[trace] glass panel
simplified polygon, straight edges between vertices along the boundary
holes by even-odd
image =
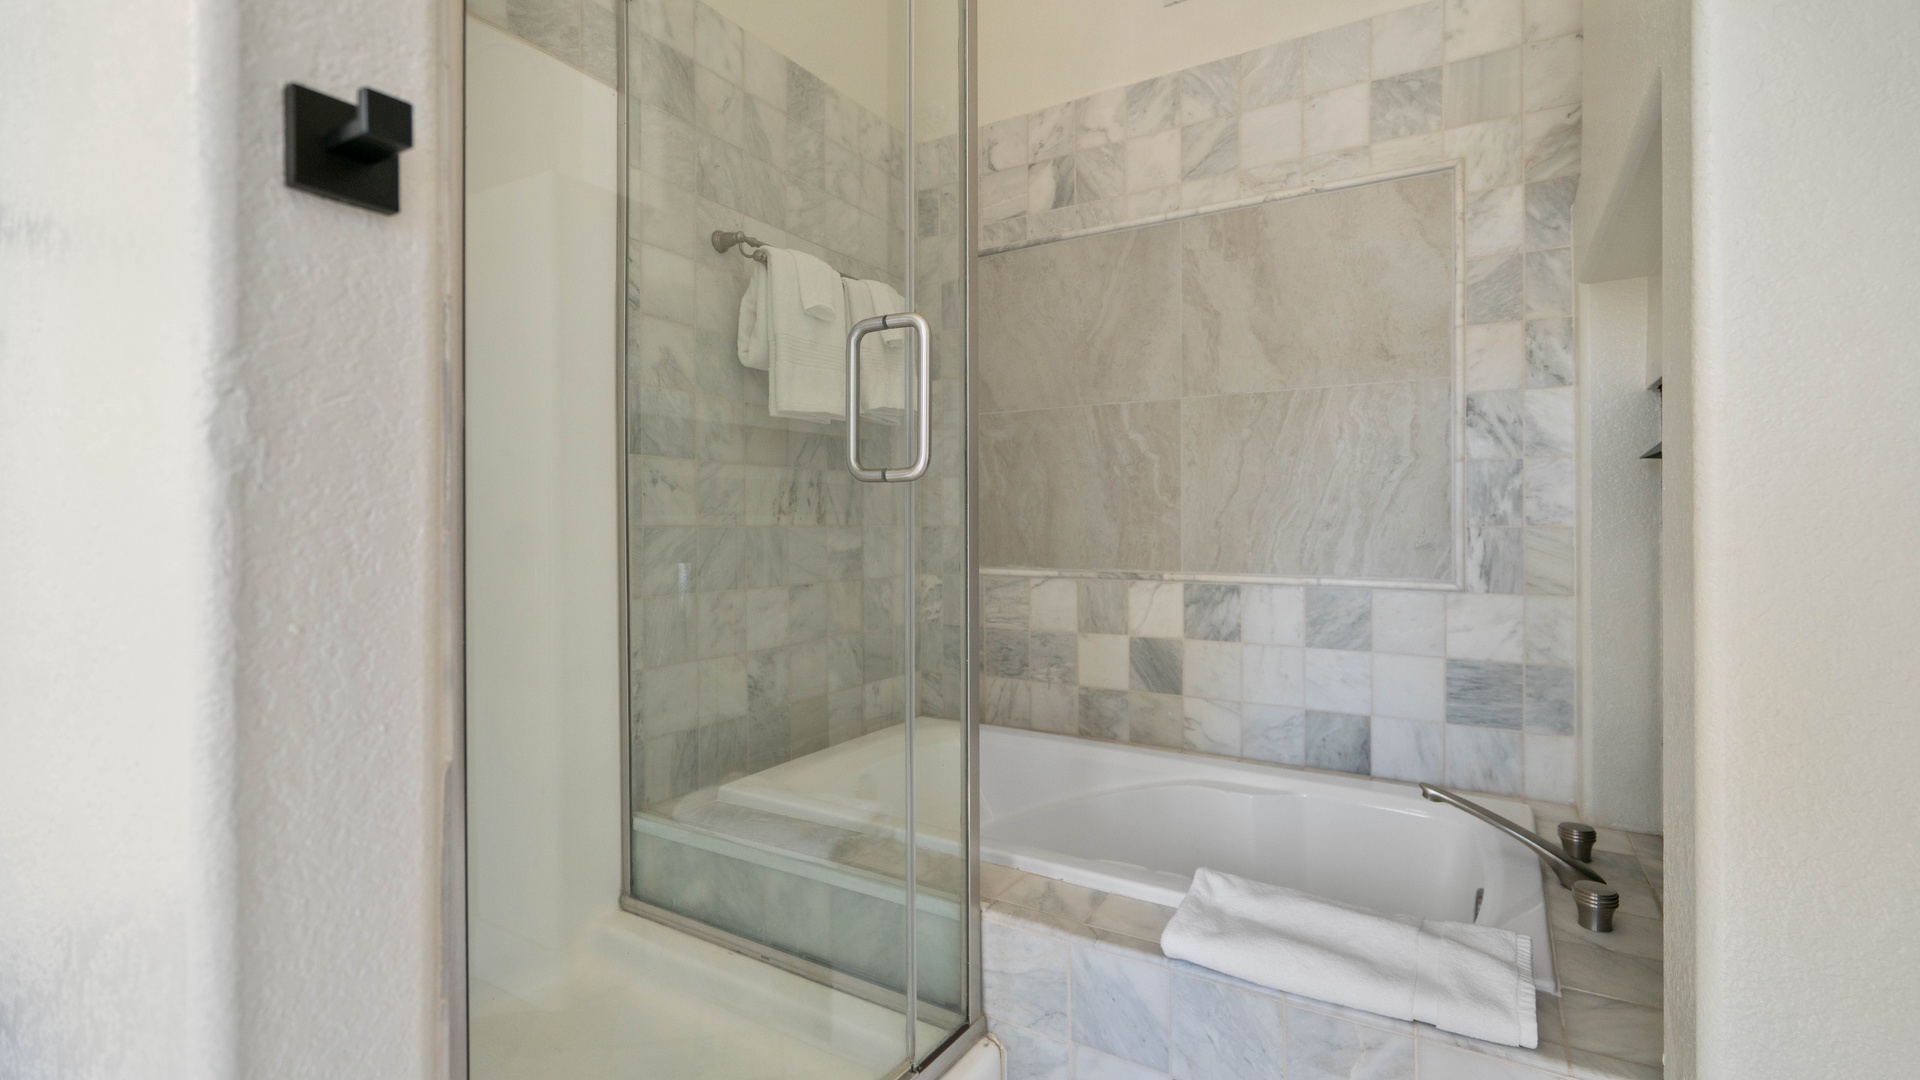
[[[964,281],[957,180],[959,0],[909,7],[908,0],[812,0],[806,3],[638,0],[629,34],[629,203],[626,387],[628,718],[631,825],[630,894],[640,910],[667,914],[894,1013],[889,1030],[859,1032],[849,1068],[883,1072],[931,1051],[968,1020],[964,718],[966,673]],[[917,483],[858,483],[847,470],[843,339],[850,318],[916,308],[934,323],[934,467]],[[913,343],[900,331],[870,337],[862,355],[860,455],[867,467],[904,466],[913,458]],[[832,312],[809,315],[794,276],[753,256],[773,251],[825,263]],[[912,851],[907,843],[907,719],[915,699],[916,815]],[[760,346],[741,304],[749,292],[762,299],[768,340]],[[910,65],[916,96],[944,98],[941,108],[908,114]],[[910,1039],[905,1004],[911,987],[921,1005]]]

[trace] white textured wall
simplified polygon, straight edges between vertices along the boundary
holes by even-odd
[[[11,1077],[426,1076],[436,1060],[440,807],[446,741],[442,679],[442,377],[447,314],[443,7],[432,0],[359,0],[327,5],[270,0],[159,0],[133,5],[83,2],[13,7],[0,51],[0,321],[0,796],[0,1071]],[[280,87],[293,79],[345,97],[366,83],[414,102],[417,146],[405,159],[405,212],[391,219],[291,191],[281,184]]]
[[[1715,1080],[1775,1077],[1810,1080],[1911,1075],[1920,1056],[1920,931],[1920,833],[1905,826],[1920,760],[1920,315],[1920,208],[1911,191],[1920,156],[1911,137],[1920,51],[1920,7],[1907,0],[1861,0],[1843,8],[1790,0],[1697,0],[1695,96],[1697,260],[1695,394],[1699,1075]]]

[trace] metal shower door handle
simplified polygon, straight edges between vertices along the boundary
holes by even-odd
[[[847,361],[847,461],[850,473],[859,481],[871,483],[905,483],[920,479],[928,470],[931,454],[931,432],[930,415],[931,393],[930,328],[923,316],[914,312],[869,317],[854,325],[849,332]],[[916,376],[914,380],[915,456],[912,464],[903,468],[867,468],[861,462],[859,456],[860,351],[864,337],[872,332],[911,329],[916,342]]]

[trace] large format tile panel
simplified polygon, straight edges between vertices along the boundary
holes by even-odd
[[[1182,421],[1181,568],[1186,571],[1401,580],[1438,580],[1448,577],[1452,567],[1451,458],[1451,386],[1443,365],[1439,379],[1186,399]]]
[[[982,261],[979,276],[980,333],[975,358],[975,386],[983,412],[1174,398],[1181,395],[1179,295],[1179,227],[1171,225],[1088,237]]]
[[[1245,393],[1308,387],[1450,377],[1453,365],[1455,181],[1451,173],[1437,173],[1280,201],[1182,221],[1182,338],[1186,389],[1189,394]]]
[[[1078,568],[1125,567],[1146,570],[1178,570],[1180,519],[1179,500],[1180,402],[1167,401],[986,414],[978,419],[977,434],[981,464],[981,498],[993,512],[982,515],[981,560],[985,565]]]

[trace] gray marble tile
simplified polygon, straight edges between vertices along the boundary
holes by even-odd
[[[1028,635],[1024,628],[987,627],[983,632],[983,669],[986,673],[1005,678],[1025,678],[1028,672]]]
[[[1125,177],[1127,190],[1131,192],[1146,192],[1179,183],[1181,170],[1181,132],[1178,128],[1128,140],[1125,146]]]
[[[1447,664],[1447,720],[1449,724],[1516,729],[1521,728],[1524,666],[1518,663],[1462,660],[1449,660]]]
[[[1230,174],[1239,168],[1239,125],[1236,118],[1228,118],[1191,123],[1182,128],[1182,180],[1193,180]]]
[[[699,63],[728,80],[739,83],[743,75],[743,31],[739,26],[704,3],[697,3],[695,7],[695,58]]]
[[[990,223],[1008,220],[1026,214],[1028,207],[1028,175],[1025,166],[998,172],[983,174],[979,179],[980,216],[983,222]]]
[[[1524,499],[1525,519],[1528,525],[1573,525],[1575,512],[1575,484],[1572,458],[1530,459],[1526,467],[1527,473]]]
[[[1526,383],[1528,387],[1550,387],[1571,386],[1574,381],[1572,350],[1572,324],[1569,318],[1528,321],[1525,330]]]
[[[577,67],[582,61],[582,16],[578,0],[506,0],[506,29],[531,44]]]
[[[665,41],[684,52],[691,53],[694,47],[694,0],[642,0],[633,5],[632,17],[636,28],[655,38]]]
[[[1028,166],[1027,178],[1028,194],[1027,213],[1034,214],[1066,207],[1074,203],[1077,160],[1071,156],[1048,159]]]
[[[1555,250],[1529,252],[1526,256],[1526,317],[1531,319],[1570,315],[1572,311],[1572,260],[1570,247]]]
[[[1525,310],[1522,256],[1510,255],[1468,260],[1467,268],[1467,319],[1469,323],[1487,323],[1513,321],[1523,317]]]
[[[1078,692],[1078,733],[1084,737],[1128,741],[1128,694],[1123,691],[1096,689],[1082,687]]]
[[[1370,653],[1308,649],[1304,653],[1304,702],[1309,709],[1365,715],[1372,711],[1372,667]]]
[[[980,707],[982,722],[1001,726],[1024,729],[1031,727],[1030,684],[1023,680],[1003,678],[982,674]]]
[[[1524,555],[1522,530],[1515,528],[1493,527],[1476,527],[1468,529],[1467,564],[1467,583],[1469,591],[1479,593],[1514,594],[1523,592],[1524,574]]]
[[[1092,202],[1121,195],[1126,189],[1125,144],[1116,144],[1081,150],[1074,155],[1074,202],[1079,203]]]
[[[634,62],[635,82],[640,100],[684,121],[692,122],[694,109],[694,67],[692,59],[684,53],[650,37],[643,36],[638,39]]]
[[[1242,704],[1236,701],[1220,701],[1186,696],[1183,706],[1183,748],[1193,751],[1239,757],[1242,743]]]
[[[1310,94],[1365,81],[1369,78],[1371,48],[1370,25],[1366,22],[1355,22],[1308,36],[1302,42],[1302,63],[1304,91]]]
[[[1305,716],[1305,764],[1310,767],[1366,775],[1371,772],[1371,728],[1368,716],[1315,711],[1309,710]]]
[[[1130,654],[1131,688],[1138,691],[1163,694],[1182,694],[1182,651],[1180,639],[1136,638],[1129,641]]]
[[[1168,1080],[1170,1074],[1153,1070],[1117,1057],[1100,1053],[1083,1047],[1075,1049],[1073,1065],[1073,1080]]]
[[[787,107],[790,122],[800,127],[824,134],[826,119],[826,99],[830,89],[814,74],[797,64],[788,64]]]
[[[1525,406],[1522,391],[1496,391],[1469,394],[1466,401],[1465,418],[1466,456],[1471,459],[1494,459],[1520,457],[1525,445]]]
[[[1571,223],[1572,205],[1577,192],[1578,176],[1569,176],[1558,179],[1529,184],[1526,188],[1526,237],[1528,248],[1541,249],[1561,247],[1571,243]]]
[[[1251,704],[1243,705],[1242,726],[1242,757],[1280,764],[1298,765],[1305,763],[1305,711],[1297,707]]]
[[[1576,705],[1577,697],[1576,674],[1573,668],[1530,663],[1525,672],[1524,723],[1529,732],[1554,735],[1572,735],[1576,733]]]
[[[1572,595],[1577,581],[1576,538],[1573,530],[1565,528],[1536,528],[1526,530],[1525,547],[1525,577],[1526,591],[1531,594]]]
[[[1230,116],[1240,107],[1240,61],[1238,57],[1230,57],[1183,70],[1176,75],[1180,121],[1183,125]]]
[[[1126,87],[1122,115],[1125,133],[1131,139],[1179,127],[1180,97],[1176,75],[1165,75],[1137,82]]]
[[[1371,764],[1373,777],[1410,781],[1433,780],[1442,775],[1445,724],[1438,722],[1376,716],[1372,720]]]
[[[993,172],[1021,167],[1029,163],[1027,128],[1027,116],[1023,114],[981,127],[979,134],[982,172]]]
[[[1529,457],[1569,457],[1574,451],[1574,398],[1572,389],[1536,389],[1526,391],[1526,423],[1525,454]]]
[[[1470,256],[1486,256],[1520,250],[1524,242],[1524,188],[1518,184],[1476,192],[1468,197],[1466,212],[1466,250]]]
[[[1372,83],[1371,140],[1381,142],[1437,131],[1441,128],[1442,101],[1440,69],[1431,68],[1381,79]]]
[[[1518,525],[1522,520],[1524,469],[1523,464],[1519,459],[1472,460],[1466,463],[1466,513],[1468,524],[1477,526]]]
[[[1369,140],[1372,95],[1367,83],[1358,84],[1308,96],[1303,102],[1303,150],[1309,157],[1310,165],[1314,156],[1351,148],[1364,148]]]
[[[983,411],[1176,398],[1181,394],[1181,367],[1173,360],[1180,348],[1179,225],[1168,225],[1091,236],[1004,253],[981,259],[977,300],[981,333],[976,356],[976,387]]]
[[[998,1038],[1005,1053],[1006,1080],[1070,1080],[1070,1048],[1068,1043],[990,1018],[990,1030]]]
[[[1169,973],[1163,966],[1141,962],[1099,949],[1075,944],[1072,948],[1072,1035],[1075,1042],[1157,1070],[1168,1069],[1171,1019]]]
[[[1184,746],[1184,706],[1182,697],[1175,695],[1134,692],[1129,694],[1128,729],[1129,741],[1138,744],[1177,748]]]
[[[1662,962],[1658,959],[1639,957],[1607,949],[1587,941],[1564,938],[1555,940],[1555,961],[1556,973],[1563,987],[1654,1009],[1660,1008],[1663,1000]]]
[[[1180,493],[1184,568],[1194,571],[1440,580],[1451,568],[1449,381],[1425,381],[1188,399],[1183,418],[1184,483]],[[1324,506],[1344,502],[1339,531],[1326,529]]]
[[[1030,634],[1028,654],[1028,678],[1053,683],[1075,683],[1078,643],[1076,634],[1042,633]]]
[[[982,620],[985,625],[1015,627],[1024,631],[1029,624],[1031,587],[1034,579],[1022,576],[983,576],[981,580],[982,590]]]
[[[1068,1035],[1069,956],[1067,942],[1013,929],[996,920],[985,920],[982,927],[985,1004],[990,1015],[1043,1034],[1064,1038]]]
[[[1522,111],[1522,71],[1521,50],[1513,48],[1451,63],[1446,66],[1446,126],[1451,128],[1515,116]]]
[[[1414,1080],[1414,1040],[1411,1035],[1362,1024],[1315,1011],[1288,1007],[1286,1019],[1288,1037],[1285,1056],[1287,1080]]]
[[[1370,590],[1343,588],[1307,588],[1304,595],[1305,642],[1308,647],[1366,651],[1372,648],[1371,616],[1372,600]]]
[[[1079,118],[1078,145],[1083,149],[1122,144],[1127,140],[1126,123],[1126,89],[1122,86],[1090,95],[1082,101]]]
[[[1211,641],[1230,642],[1241,640],[1241,589],[1238,585],[1195,583],[1184,588],[1184,628],[1186,637]]]
[[[618,58],[618,28],[611,4],[588,0],[582,4],[582,36],[581,67],[598,81],[612,85],[617,81],[619,69]]]
[[[1375,79],[1439,65],[1442,59],[1443,15],[1440,0],[1430,1],[1375,17],[1372,21],[1372,74]]]
[[[1240,58],[1241,107],[1249,110],[1298,99],[1303,96],[1300,47],[1300,41],[1286,41],[1267,46],[1244,54]]]
[[[1269,1080],[1286,1045],[1284,1005],[1276,998],[1250,993],[1213,981],[1178,974],[1172,981],[1172,1070],[1175,1076],[1229,1080]]]
[[[1462,790],[1511,795],[1522,795],[1523,785],[1521,736],[1519,732],[1449,723],[1446,733],[1446,783]]]
[[[1097,634],[1126,634],[1128,630],[1127,614],[1128,582],[1116,580],[1081,580],[1076,583],[1078,608],[1078,628],[1082,633]]]
[[[1534,182],[1576,175],[1581,168],[1581,110],[1577,104],[1528,114],[1523,118],[1522,131],[1525,180]]]
[[[1524,178],[1521,155],[1523,140],[1521,121],[1504,119],[1447,130],[1444,140],[1445,154],[1462,160],[1467,190],[1471,192],[1520,183]]]
[[[1302,114],[1298,101],[1248,110],[1239,115],[1239,150],[1243,187],[1249,184],[1271,185],[1275,191],[1300,185],[1299,167],[1286,167],[1298,161],[1302,154]]]
[[[1028,161],[1037,163],[1071,152],[1078,145],[1079,125],[1078,102],[1070,102],[1041,109],[1029,114],[1027,119]]]
[[[998,508],[982,522],[981,559],[989,565],[1095,569],[1169,570],[1178,568],[1180,535],[1179,449],[1179,402],[1164,402],[997,414],[981,417],[977,430],[983,504]]]

